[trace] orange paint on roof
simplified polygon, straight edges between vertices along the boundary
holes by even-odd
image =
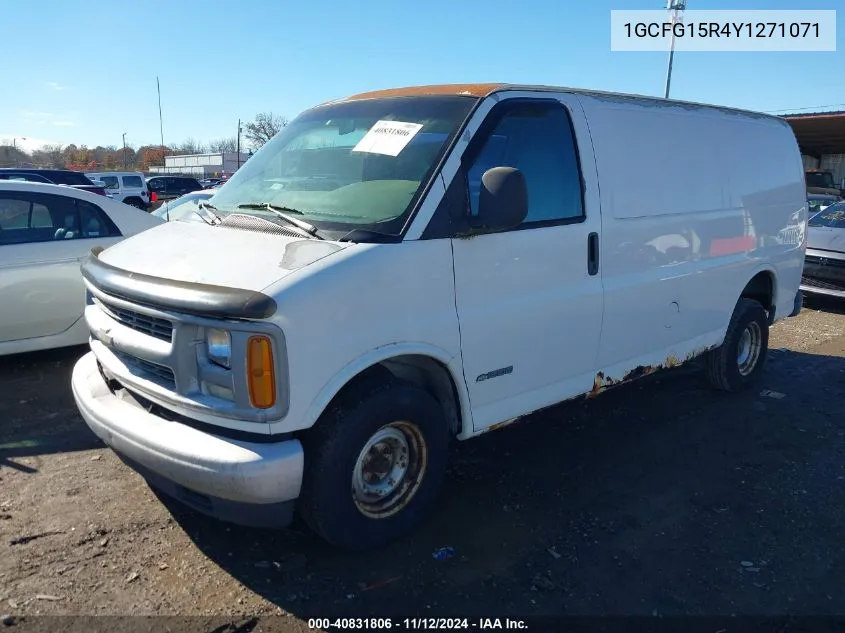
[[[373,91],[357,94],[341,100],[355,100],[390,97],[437,95],[465,95],[479,97],[487,96],[492,92],[505,86],[507,84],[495,83],[477,83],[473,84],[445,84],[396,88]]]

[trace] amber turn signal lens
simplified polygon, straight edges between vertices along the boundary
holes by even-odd
[[[251,402],[254,407],[264,409],[272,407],[276,401],[276,390],[271,340],[265,336],[254,336],[249,339],[247,346],[247,365],[249,392]]]

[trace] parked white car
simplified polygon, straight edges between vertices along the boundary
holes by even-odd
[[[145,210],[151,206],[151,199],[145,176],[140,172],[124,172],[114,171],[112,172],[89,172],[85,175],[91,179],[95,179],[103,182],[107,196],[117,201]]]
[[[106,248],[129,236],[161,223],[160,219],[102,196],[63,186],[30,182],[0,181],[0,300],[3,306],[0,322],[0,355],[85,344],[90,334],[83,318],[86,294],[80,271],[80,262],[88,256],[93,248]]]
[[[296,509],[315,532],[334,546],[357,549],[373,547],[410,531],[432,507],[444,478],[450,443],[496,430],[531,412],[701,357],[712,385],[723,392],[745,389],[759,381],[766,361],[769,325],[800,311],[804,238],[778,239],[783,228],[808,222],[802,159],[793,132],[782,118],[663,99],[554,88],[501,85],[461,85],[380,91],[340,100],[306,111],[261,148],[189,221],[169,222],[93,256],[82,267],[93,300],[86,310],[92,349],[73,369],[72,386],[76,402],[90,429],[159,489],[202,512],[237,523],[282,527]]]

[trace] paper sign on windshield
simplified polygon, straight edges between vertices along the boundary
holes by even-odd
[[[382,154],[392,156],[397,156],[413,138],[423,126],[422,124],[381,120],[376,123],[351,151]]]

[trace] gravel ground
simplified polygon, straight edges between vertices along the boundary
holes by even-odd
[[[457,447],[447,485],[434,516],[412,536],[381,551],[352,555],[329,550],[303,530],[276,532],[242,529],[202,517],[156,495],[95,438],[76,412],[68,385],[72,366],[84,348],[0,358],[0,614],[10,613],[21,631],[38,614],[224,616],[228,619],[280,614],[277,630],[307,630],[308,617],[416,614],[719,615],[842,614],[845,610],[845,558],[840,540],[845,524],[845,311],[822,304],[776,326],[771,334],[769,367],[760,391],[734,396],[711,392],[692,366],[619,387],[594,400],[563,405]],[[449,546],[454,555],[438,561],[432,553]]]

